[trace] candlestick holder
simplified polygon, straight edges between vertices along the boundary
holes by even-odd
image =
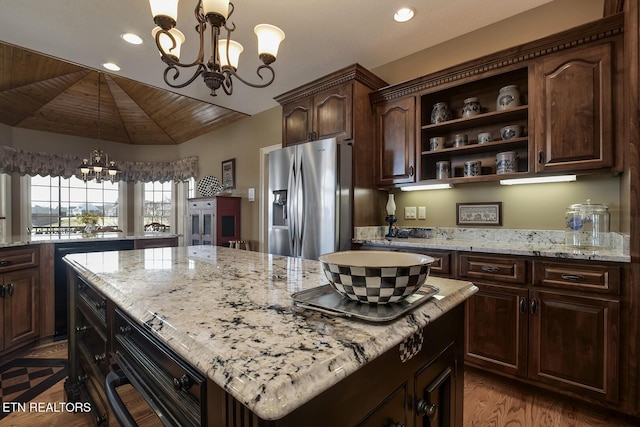
[[[394,231],[393,228],[393,224],[397,222],[397,219],[395,215],[387,215],[385,219],[385,221],[390,224],[389,225],[388,233],[385,237],[385,238],[390,239],[395,237]]]

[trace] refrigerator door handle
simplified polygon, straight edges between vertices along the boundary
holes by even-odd
[[[302,255],[302,245],[304,237],[305,223],[305,195],[304,186],[305,182],[304,167],[302,160],[301,160],[299,169],[298,184],[298,193],[297,195],[298,199],[297,203],[298,203],[297,211],[299,216],[297,220],[298,226],[298,237],[297,239],[299,247],[299,253],[296,255]]]
[[[296,173],[295,155],[291,155],[290,162],[291,167],[289,173],[287,188],[287,204],[286,209],[289,222],[288,231],[288,242],[291,250],[290,253],[295,256],[296,247],[295,243],[296,235],[296,218],[295,211],[296,213],[295,189],[295,185],[297,180]]]

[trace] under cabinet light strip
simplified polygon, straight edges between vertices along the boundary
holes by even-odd
[[[453,188],[453,184],[431,184],[429,185],[424,185],[410,186],[402,187],[401,190],[404,191],[413,191],[428,190],[449,189]]]
[[[540,177],[528,178],[510,179],[500,180],[500,185],[510,185],[529,184],[548,183],[567,182],[571,182],[576,181],[576,175],[565,175],[561,176],[554,176]]]

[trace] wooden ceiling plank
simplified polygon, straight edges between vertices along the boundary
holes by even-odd
[[[248,116],[202,101],[105,73],[101,88],[99,136],[98,129],[97,71],[86,68],[7,44],[0,43],[0,122],[13,126],[56,133],[108,140],[130,144],[149,145],[179,144]]]

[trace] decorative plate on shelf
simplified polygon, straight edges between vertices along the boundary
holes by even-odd
[[[220,192],[224,189],[221,184],[217,178],[213,176],[205,176],[199,180],[199,182],[197,186],[198,190],[202,196],[206,197],[210,197]]]

